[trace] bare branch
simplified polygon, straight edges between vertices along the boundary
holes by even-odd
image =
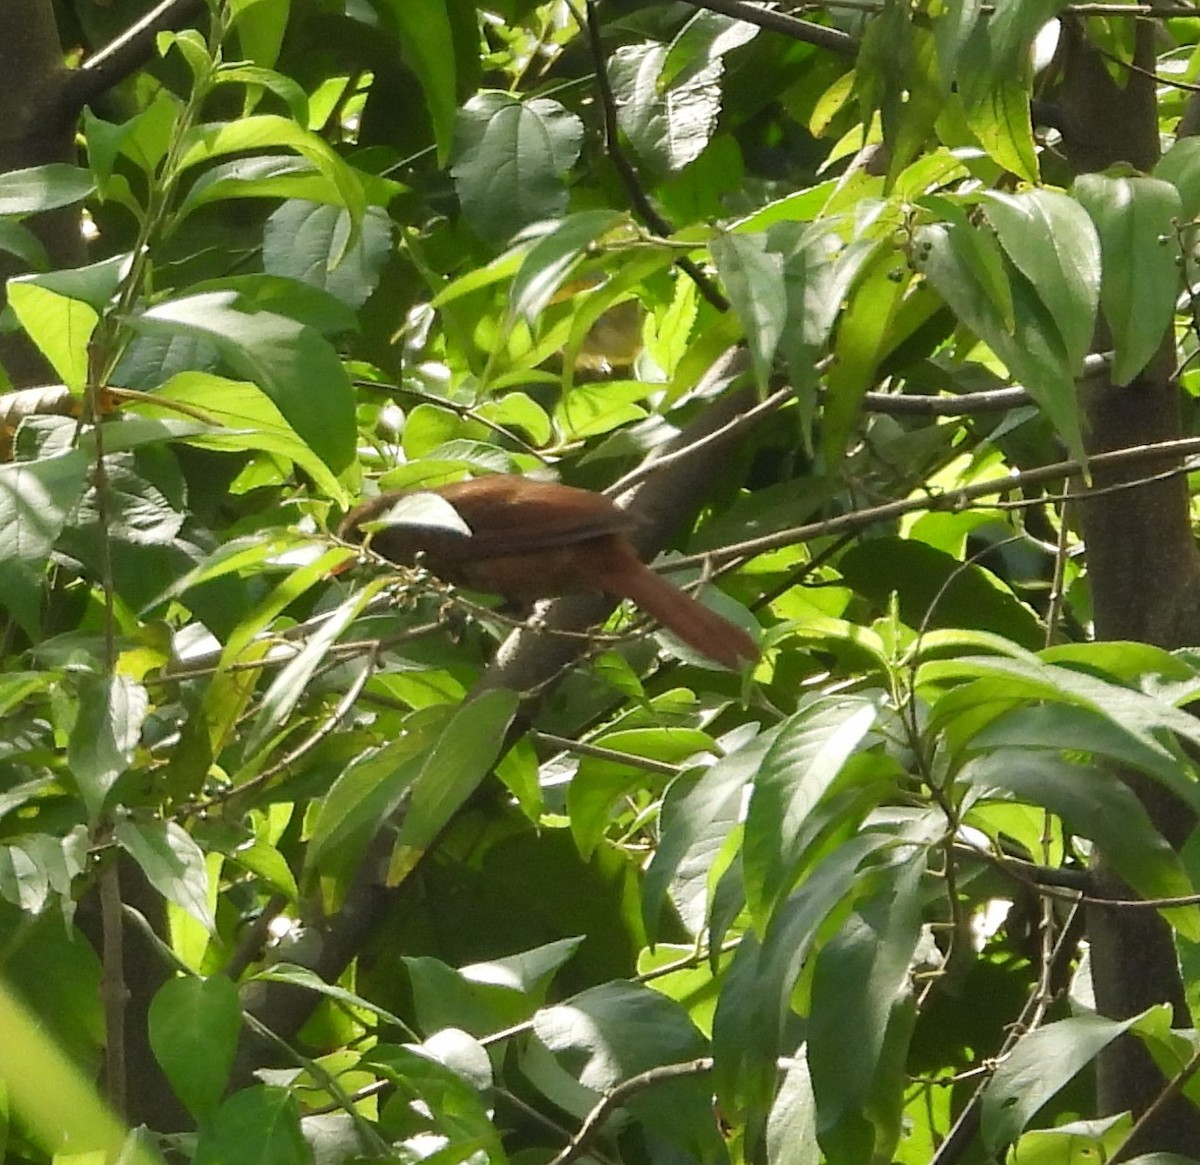
[[[129,27],[122,34],[92,56],[67,78],[63,91],[63,104],[75,113],[146,64],[153,56],[156,36],[161,32],[179,29],[205,8],[203,0],[162,0],[158,5]]]
[[[696,7],[724,14],[768,30],[780,33],[792,39],[814,45],[850,58],[858,52],[858,42],[848,34],[836,29],[797,18],[775,10],[759,7],[744,0],[684,0]]]
[[[610,1089],[588,1114],[578,1132],[564,1150],[551,1160],[550,1165],[568,1165],[582,1157],[610,1114],[631,1098],[662,1081],[706,1074],[712,1070],[713,1062],[710,1057],[701,1057],[691,1061],[657,1066],[631,1077]]]

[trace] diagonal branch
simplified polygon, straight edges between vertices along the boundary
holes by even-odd
[[[717,12],[783,35],[795,40],[814,45],[847,57],[853,57],[858,51],[857,41],[852,36],[837,29],[798,18],[742,0],[684,0],[695,7]]]
[[[66,78],[62,93],[63,106],[74,115],[92,101],[135,72],[150,60],[154,52],[155,40],[159,33],[179,29],[205,8],[203,0],[162,0],[159,4],[128,28],[119,36],[93,55]]]

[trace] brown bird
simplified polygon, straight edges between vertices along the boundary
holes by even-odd
[[[424,566],[443,580],[525,605],[537,599],[594,590],[630,600],[696,650],[732,670],[759,657],[758,648],[747,633],[659,576],[641,561],[627,534],[633,524],[627,514],[607,497],[587,490],[510,475],[494,475],[438,487],[430,491],[449,502],[470,530],[470,536],[445,526],[400,522],[369,534],[373,550],[397,564],[412,565],[420,553]],[[349,511],[338,532],[349,541],[365,541],[364,524],[380,520],[408,491],[381,494]]]

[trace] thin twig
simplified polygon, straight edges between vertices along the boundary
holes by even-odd
[[[1066,4],[1059,13],[1086,16],[1118,16],[1178,19],[1200,14],[1200,10],[1184,4],[1173,5],[1102,3],[1088,3]],[[840,9],[862,12],[873,15],[880,11],[879,0],[805,0],[787,7],[788,12],[824,11]],[[985,15],[994,15],[997,6],[989,3],[980,5],[978,11]]]
[[[253,778],[225,790],[219,797],[183,807],[183,812],[194,811],[210,806],[214,801],[222,801],[254,791],[266,785],[275,777],[288,769],[335,730],[352,708],[374,671],[377,649],[373,646],[368,649],[360,671],[332,712],[320,726],[307,736],[292,750]]]
[[[681,771],[679,766],[607,748],[584,741],[574,740],[531,729],[529,735],[535,743],[544,743],[558,750],[583,756],[588,756],[618,764],[641,769],[645,771],[669,777],[677,776]]]
[[[983,1094],[993,1073],[988,1072],[963,1108],[947,1136],[938,1147],[930,1165],[956,1165],[971,1147],[979,1127]],[[1026,1000],[1021,1012],[992,1063],[994,1068],[1009,1056],[1019,1041],[1030,1028],[1032,1019],[1038,1012],[1041,1001],[1040,993],[1036,988]],[[1074,919],[1078,908],[1074,907],[1063,925],[1051,957],[1052,970],[1054,974],[1065,967],[1074,955]]]
[[[919,510],[935,512],[963,510],[977,500],[1080,475],[1084,469],[1083,463],[1075,460],[1063,461],[1011,473],[1008,477],[976,483],[940,494],[909,497],[854,511],[835,517],[673,560],[662,567],[668,571],[705,566],[756,555],[820,537],[862,530],[876,523],[895,519]],[[1138,445],[1092,455],[1088,461],[1089,468],[1135,465],[1142,461],[1200,455],[1200,438],[1194,437]],[[1177,469],[1165,471],[1168,475],[1190,471],[1181,464]],[[1128,488],[1140,486],[1144,482],[1132,482]]]
[[[1200,1051],[1197,1051],[1182,1068],[1166,1085],[1156,1098],[1136,1120],[1128,1133],[1108,1159],[1110,1165],[1116,1165],[1129,1159],[1128,1154],[1140,1133],[1154,1121],[1165,1106],[1179,1094],[1183,1087],[1200,1068]]]
[[[534,457],[543,464],[550,464],[546,456],[507,427],[480,414],[475,408],[405,384],[382,383],[378,381],[358,379],[354,381],[355,387],[386,392],[390,394],[414,397],[425,403],[448,410],[463,418],[479,423],[515,445],[522,451]]]
[[[221,972],[236,983],[244,972],[259,956],[269,936],[271,923],[280,915],[289,900],[282,894],[276,893],[271,896],[259,914],[246,929],[240,938],[236,947]]]
[[[548,1165],[569,1165],[583,1156],[610,1114],[636,1095],[663,1081],[706,1074],[713,1069],[712,1057],[701,1057],[691,1061],[657,1066],[624,1080],[606,1092],[588,1114],[580,1128],[566,1148],[550,1161]]]
[[[1025,387],[1017,386],[956,395],[910,394],[869,391],[863,396],[862,411],[888,415],[960,416],[1007,411],[1033,403]]]
[[[102,987],[105,1021],[105,1092],[107,1101],[119,1118],[123,1119],[127,1111],[128,1087],[126,1053],[125,1022],[128,991],[125,981],[123,915],[119,868],[119,855],[112,854],[100,873],[98,889],[101,909]]]
[[[1070,557],[1069,544],[1069,536],[1070,490],[1064,487],[1060,499],[1060,525],[1058,542],[1054,558],[1050,592],[1047,608],[1045,647],[1052,647],[1061,617],[1063,604],[1065,599],[1064,588],[1066,565]]]
[[[664,467],[691,457],[698,452],[714,445],[730,441],[755,424],[763,417],[783,407],[794,399],[794,391],[789,386],[773,393],[762,401],[741,413],[725,424],[691,443],[659,457],[650,457],[641,465],[606,488],[603,492],[609,496],[622,494],[645,479],[651,477]]]
[[[856,55],[859,46],[855,38],[837,29],[803,20],[772,9],[763,8],[741,0],[684,0],[695,7],[717,12],[806,43],[849,57]]]

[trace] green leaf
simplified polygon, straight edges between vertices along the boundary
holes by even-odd
[[[82,200],[95,190],[97,184],[88,170],[64,163],[49,163],[40,166],[11,170],[0,175],[0,215],[21,217],[71,205]]]
[[[910,278],[893,251],[881,247],[868,256],[838,322],[834,362],[826,375],[827,392],[823,416],[822,445],[831,466],[841,463],[865,394],[877,383],[879,366],[893,344],[892,324],[903,302]]]
[[[1132,733],[1118,720],[1092,709],[1063,703],[1016,707],[994,719],[970,739],[970,747],[986,752],[995,749],[1018,748],[1077,751],[1084,754],[1095,754],[1156,777],[1169,787],[1177,780],[1186,760],[1154,737]]]
[[[293,79],[269,67],[239,62],[218,67],[212,77],[213,85],[240,84],[252,89],[267,89],[286,103],[293,119],[302,126],[309,126],[308,101],[303,88]],[[240,25],[240,32],[245,36],[246,26],[244,20]],[[264,8],[260,0],[259,10]]]
[[[7,281],[8,304],[28,336],[46,358],[64,384],[77,393],[81,393],[86,385],[88,373],[88,347],[99,318],[98,313],[87,304],[49,289],[38,282],[43,276],[21,276]]]
[[[278,982],[306,989],[356,1009],[362,1009],[397,1027],[406,1033],[412,1034],[405,1021],[386,1009],[355,993],[335,984],[328,984],[309,968],[281,962],[272,964],[254,976],[254,981]]]
[[[244,746],[246,754],[253,754],[289,720],[313,675],[334,642],[388,582],[387,577],[378,577],[350,596],[331,612],[312,635],[307,638],[300,652],[281,669],[262,698],[255,723]],[[366,659],[364,665],[370,667],[373,661]]]
[[[332,182],[341,195],[342,204],[349,213],[356,232],[365,211],[365,200],[362,186],[352,170],[323,139],[287,118],[275,115],[256,115],[235,121],[196,125],[189,129],[181,142],[178,166],[180,171],[227,154],[262,150],[282,146],[293,150],[311,163]]]
[[[238,310],[234,291],[216,291],[163,302],[129,322],[136,330],[149,334],[185,335],[210,342],[236,372],[259,385],[298,434],[336,474],[353,460],[356,437],[353,391],[350,380],[333,347],[318,332],[284,316],[264,311],[249,313]]]
[[[263,1086],[255,1086],[237,1091],[225,1101],[201,1130],[192,1159],[194,1165],[225,1165],[234,1160],[255,1165],[313,1165],[313,1152],[301,1130],[298,1101],[288,1089]]]
[[[741,20],[715,12],[702,10],[689,17],[671,41],[661,73],[661,84],[666,87],[672,85],[680,78],[687,79],[730,52],[752,41],[760,31],[758,27]]]
[[[894,1017],[894,1009],[908,983],[909,967],[921,930],[923,860],[909,860],[888,869],[873,892],[818,954],[814,973],[807,1054],[817,1108],[818,1136],[828,1153],[830,1143],[864,1143],[874,1149],[861,1159],[888,1159],[892,1151],[887,1129],[878,1127],[879,1109],[867,1104],[879,1072]]]
[[[1023,77],[1016,79],[999,77],[989,89],[978,92],[978,100],[969,103],[964,99],[968,125],[988,154],[999,166],[1016,174],[1027,183],[1039,182],[1037,155],[1034,145],[1029,100],[1029,82]],[[1032,6],[1015,4],[1005,7],[1024,8]]]
[[[232,981],[223,975],[214,975],[206,979],[195,977],[179,977],[167,981],[154,996],[148,1011],[148,1030],[151,1047],[172,1088],[193,1115],[203,1121],[215,1110],[221,1099],[234,1063],[241,1024],[241,1006],[237,989]]]
[[[497,399],[483,403],[474,410],[479,416],[508,429],[522,429],[532,445],[540,447],[549,443],[553,434],[550,419],[545,410],[526,393],[518,391],[508,391]]]
[[[573,958],[585,940],[582,935],[551,942],[517,954],[462,967],[460,974],[470,982],[502,984],[526,995],[544,994],[555,974]]]
[[[508,319],[511,323],[521,317],[533,322],[558,290],[567,274],[595,240],[614,229],[624,218],[618,211],[599,209],[569,215],[536,241],[527,253],[514,279],[508,307]]]
[[[709,249],[733,306],[742,324],[751,353],[759,386],[767,384],[776,350],[780,344],[788,318],[788,299],[785,287],[782,256],[768,249],[767,236],[729,233],[718,237],[710,243]]]
[[[1180,210],[1181,220],[1187,222],[1193,220],[1200,211],[1200,137],[1180,137],[1162,157],[1154,169],[1153,176],[1174,185],[1180,195]]]
[[[727,836],[741,819],[743,791],[758,770],[775,734],[757,732],[757,725],[748,725],[737,733],[737,740],[728,744],[728,753],[705,771],[690,770],[669,784],[659,814],[659,843],[652,856],[643,881],[643,919],[651,941],[657,934],[669,889],[698,886],[700,892],[687,894],[687,899],[699,899],[700,910],[685,911],[685,920],[698,932],[702,924],[710,872]]]
[[[81,449],[73,449],[63,454],[0,466],[0,564],[15,560],[44,564],[73,510],[85,492],[90,461]]]
[[[990,17],[983,14],[983,0],[948,0],[939,19],[934,22],[935,44],[943,88],[948,93],[951,89],[959,72],[959,59],[967,45],[985,29]],[[988,52],[985,39],[979,46],[979,53]],[[977,59],[973,64],[977,67],[981,62]]]
[[[609,825],[613,805],[625,794],[647,786],[650,775],[635,762],[641,757],[662,762],[677,764],[698,753],[715,751],[716,746],[711,737],[697,730],[684,728],[663,727],[652,729],[633,729],[608,734],[591,742],[630,756],[629,762],[591,756],[582,756],[577,771],[567,789],[567,807],[571,822],[571,831],[581,854],[586,860],[601,841]]]
[[[471,977],[433,957],[405,957],[403,961],[412,997],[412,1009],[422,1030],[435,1032],[453,1027],[482,1032],[501,1030],[528,1019],[532,1007],[529,1000],[510,982],[492,980],[484,973]]]
[[[1037,292],[1019,271],[1005,272],[1003,262],[998,273],[994,265],[1001,252],[995,240],[963,221],[926,227],[920,232],[919,267],[956,315],[996,353],[1044,411],[1075,459],[1086,461],[1073,371],[1063,338]]]
[[[135,405],[133,411],[148,417],[170,417],[180,415],[169,403],[181,404],[187,412],[196,411],[212,424],[212,428],[181,437],[184,443],[207,449],[259,452],[283,458],[297,465],[310,475],[323,494],[342,505],[348,505],[350,496],[328,467],[299,436],[270,398],[256,383],[230,380],[207,372],[183,372],[172,377],[153,393],[164,405],[144,402]]]
[[[18,845],[0,845],[0,896],[26,913],[33,915],[39,914],[44,908],[49,895],[49,882],[45,870],[26,849]]]
[[[209,886],[203,853],[189,834],[174,821],[140,821],[125,817],[116,822],[115,837],[120,845],[138,864],[152,886],[168,900],[178,906],[211,931],[216,927],[209,901]]]
[[[277,847],[260,838],[256,838],[248,844],[239,844],[227,853],[230,860],[261,879],[274,891],[283,894],[291,903],[298,900],[299,892],[295,877],[284,856]]]
[[[412,800],[399,831],[390,876],[398,881],[412,869],[448,822],[488,773],[502,750],[506,733],[520,704],[518,694],[505,689],[492,689],[481,693],[458,708],[425,758],[413,789]]]
[[[609,432],[629,423],[643,419],[648,415],[647,409],[633,402],[645,399],[648,386],[640,382],[624,381],[608,381],[601,383],[576,385],[561,396],[554,413],[555,421],[565,440],[574,441]]]
[[[1194,744],[1200,744],[1200,726],[1195,718],[1166,701],[1075,669],[1027,659],[965,656],[954,660],[934,661],[922,665],[918,677],[918,686],[958,679],[985,679],[993,681],[991,696],[992,700],[1065,703],[1086,707],[1119,724],[1147,749],[1160,749],[1159,737],[1170,732]],[[1195,781],[1177,766],[1169,788],[1187,804],[1200,809],[1200,794]],[[939,731],[947,709],[955,716],[963,711],[956,704],[954,691],[935,702],[930,717],[930,730]],[[1166,769],[1155,769],[1155,773],[1166,777]]]
[[[1160,179],[1089,174],[1077,178],[1074,192],[1095,223],[1104,257],[1100,301],[1115,345],[1111,380],[1118,385],[1129,384],[1147,365],[1163,344],[1171,323],[1180,286],[1176,224],[1183,214],[1179,192],[1169,183]]]
[[[507,94],[488,91],[473,96],[459,112],[451,172],[463,211],[473,229],[485,240],[501,243],[520,229],[540,220],[561,217],[567,206],[567,193],[562,176],[578,159],[584,132],[579,119],[554,100],[539,98],[522,102]]]
[[[874,724],[879,712],[877,701],[863,696],[829,696],[816,699],[784,721],[764,759],[753,789],[746,818],[743,852],[747,902],[759,924],[764,924],[774,905],[790,891],[792,878],[804,851],[797,848],[804,836],[805,820]]]
[[[233,18],[231,25],[236,28],[238,43],[244,56],[255,62],[257,67],[265,70],[276,63],[291,13],[291,0],[233,0],[230,7]],[[306,117],[298,116],[297,121],[306,122]]]
[[[653,173],[676,173],[698,157],[712,137],[720,110],[722,63],[719,58],[688,72],[668,85],[660,80],[668,58],[668,48],[658,43],[620,46],[608,61],[609,76],[617,104],[618,123],[634,147],[641,162]]]
[[[67,753],[70,769],[92,820],[98,819],[108,793],[117,780],[130,766],[149,706],[148,694],[144,688],[125,675],[103,676],[85,673],[80,677],[78,690],[79,710],[68,744]]]
[[[306,870],[321,869],[340,859],[350,858],[354,864],[382,823],[389,819],[419,774],[424,756],[445,728],[444,710],[409,716],[400,735],[378,748],[361,755],[339,775],[321,802],[305,858]]]
[[[811,1079],[807,1061],[801,1058],[788,1065],[778,1090],[772,1101],[766,1129],[766,1159],[777,1165],[808,1165],[821,1159],[816,1136],[815,1102],[812,1093]]]
[[[1035,189],[1017,193],[989,192],[984,206],[989,220],[996,229],[1001,246],[1041,298],[1062,336],[1069,364],[1077,373],[1092,342],[1101,284],[1101,256],[1099,239],[1088,215],[1076,201],[1056,191]]]
[[[1145,897],[1184,897],[1195,893],[1179,856],[1153,826],[1145,809],[1130,788],[1108,771],[1095,765],[1072,763],[1054,752],[1020,749],[999,749],[967,763],[956,779],[979,790],[1001,789],[1027,803],[1044,807],[1061,818],[1072,832],[1092,839],[1124,880]],[[1200,907],[1172,912],[1180,930],[1193,941],[1200,937]]]
[[[900,616],[909,626],[933,628],[970,626],[976,630],[986,630],[1032,650],[1044,642],[1044,631],[1035,613],[997,576],[978,564],[965,565],[959,558],[911,538],[881,537],[860,542],[843,556],[838,567],[846,582],[882,610],[893,593],[897,596]]]
[[[984,1090],[981,1114],[981,1137],[986,1151],[994,1153],[1015,1139],[1037,1112],[1110,1043],[1137,1023],[1140,1015],[1124,1020],[1114,1020],[1091,1014],[1083,1014],[1046,1025],[1023,1037],[1012,1052],[1000,1063]]]
[[[336,227],[336,246],[332,247],[328,259],[330,265],[343,263],[353,249],[347,242],[353,226],[344,207],[344,194],[338,183],[307,160],[293,155],[257,155],[211,166],[192,183],[180,204],[179,216],[185,216],[202,206],[227,199],[248,198],[284,199],[326,207]],[[384,205],[404,188],[400,183],[355,170],[354,175],[362,187],[367,204],[376,207]],[[287,207],[280,207],[276,214],[287,212]],[[314,213],[313,208],[302,208],[308,214]]]
[[[393,225],[385,211],[376,206],[368,207],[355,242],[350,245],[351,224],[347,212],[336,205],[293,200],[276,209],[268,218],[263,235],[263,264],[266,271],[274,275],[288,277],[322,289],[352,310],[360,309],[376,288],[393,248]],[[352,318],[348,327],[357,328],[357,321]]]
[[[844,902],[849,902],[857,893],[863,865],[876,852],[895,843],[892,832],[878,829],[860,832],[836,847],[807,873],[800,886],[774,911],[760,945],[751,932],[742,936],[726,976],[718,1002],[713,1027],[716,1091],[722,1105],[735,1112],[763,1110],[770,1104],[777,1083],[778,1057],[786,1051],[785,1042],[795,986],[823,923]]]
[[[50,260],[44,246],[33,233],[21,224],[10,220],[0,220],[0,249],[17,257],[28,267],[38,270],[43,270],[50,266]]]
[[[383,7],[397,33],[404,59],[419,79],[437,142],[439,165],[444,166],[449,155],[453,138],[457,105],[457,87],[455,41],[445,0],[383,0]]]

